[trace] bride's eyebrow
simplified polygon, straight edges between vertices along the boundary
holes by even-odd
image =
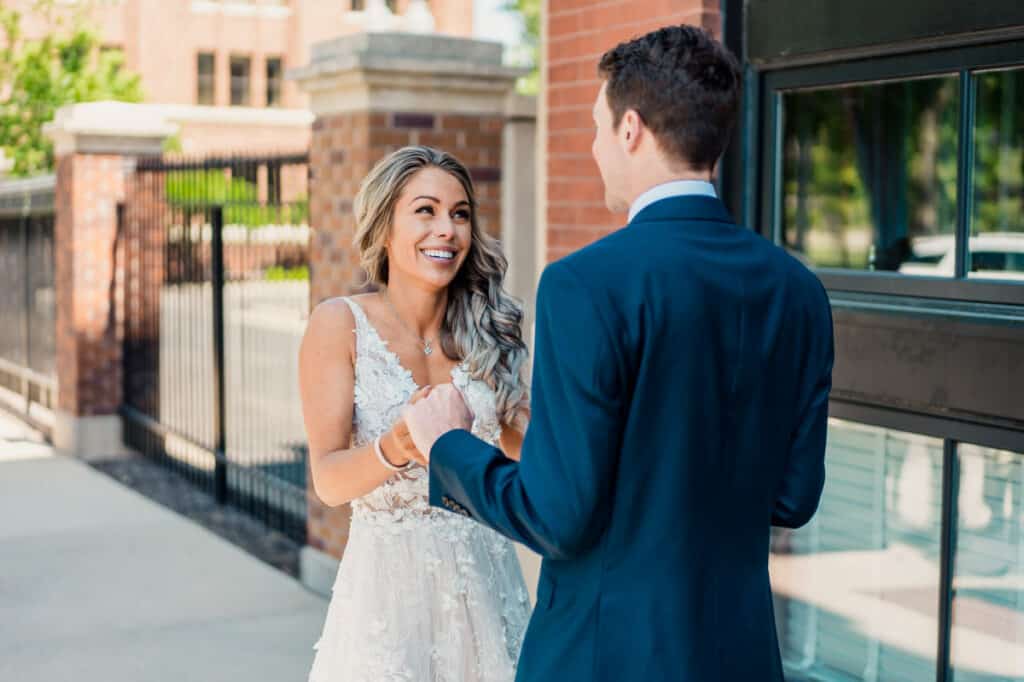
[[[441,203],[439,199],[435,197],[426,195],[421,195],[414,198],[410,201],[410,204],[420,199],[427,199],[432,201],[436,203]]]

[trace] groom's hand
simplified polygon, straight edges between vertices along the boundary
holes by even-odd
[[[440,437],[453,430],[461,429],[470,430],[474,419],[460,392],[452,384],[443,384],[432,389],[427,397],[407,406],[402,413],[410,435],[416,447],[429,461],[430,451]]]

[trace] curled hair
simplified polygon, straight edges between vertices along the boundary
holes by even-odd
[[[409,146],[396,151],[377,163],[363,181],[354,201],[356,225],[354,244],[358,251],[361,264],[371,282],[387,286],[389,275],[386,244],[392,228],[397,200],[412,177],[421,170],[433,167],[446,171],[460,182],[470,204],[471,241],[468,256],[449,287],[447,309],[440,336],[442,350],[449,358],[463,362],[470,376],[483,381],[495,390],[498,419],[503,425],[514,425],[524,416],[528,397],[523,375],[527,349],[522,337],[523,310],[521,303],[505,291],[503,284],[508,265],[498,242],[480,228],[476,215],[477,203],[471,177],[465,166],[448,153],[427,146]]]

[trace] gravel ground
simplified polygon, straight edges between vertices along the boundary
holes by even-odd
[[[140,454],[88,462],[91,466],[148,498],[188,518],[268,564],[298,579],[300,544],[280,532],[268,528],[259,521],[230,506],[219,506],[211,495],[203,491],[174,471]]]

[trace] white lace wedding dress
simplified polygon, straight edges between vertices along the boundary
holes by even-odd
[[[427,470],[418,467],[393,477],[363,498],[353,501],[350,533],[308,681],[314,682],[511,682],[529,615],[528,597],[514,549],[507,539],[467,518],[429,506]],[[418,386],[375,330],[358,304],[346,298],[356,320],[355,402],[352,446],[367,444],[391,427]],[[495,444],[500,433],[493,390],[483,382],[472,380],[461,366],[452,371],[453,382],[462,390],[476,417],[473,433]]]

